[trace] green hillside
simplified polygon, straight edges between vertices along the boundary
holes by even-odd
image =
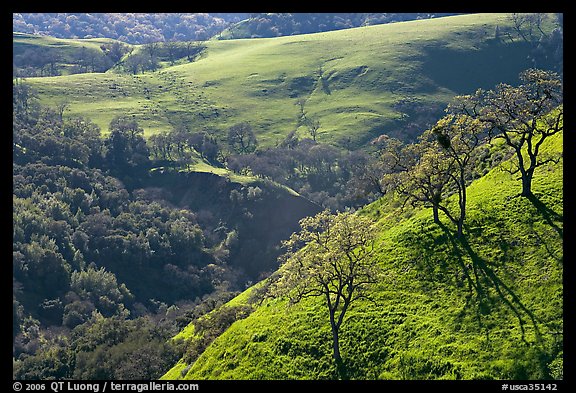
[[[212,128],[224,139],[227,127],[242,121],[249,122],[257,134],[261,146],[271,146],[284,139],[287,134],[298,126],[301,106],[307,117],[320,121],[318,141],[357,147],[384,133],[414,137],[405,128],[410,123],[425,122],[427,118],[436,118],[449,99],[457,93],[468,93],[479,87],[491,88],[498,82],[516,83],[518,72],[532,66],[528,58],[530,46],[512,34],[509,14],[473,14],[365,27],[314,34],[262,39],[246,39],[205,42],[207,48],[199,60],[191,63],[165,67],[155,72],[133,75],[111,72],[36,78],[29,78],[29,82],[38,90],[42,104],[52,105],[69,101],[68,115],[81,115],[92,119],[106,132],[111,118],[121,114],[134,115],[148,135],[181,125],[193,130]],[[551,31],[553,27],[551,17],[542,27]],[[299,134],[306,136],[306,128],[300,125]]]
[[[468,213],[466,235],[462,240],[455,239],[453,226],[441,227],[433,222],[430,209],[402,207],[400,201],[384,197],[365,208],[359,213],[374,218],[378,230],[377,261],[385,272],[384,277],[370,290],[375,302],[359,301],[348,312],[341,331],[341,349],[349,379],[537,379],[562,378],[563,324],[563,210],[562,133],[550,139],[547,152],[560,158],[560,162],[541,167],[536,173],[533,185],[535,200],[517,197],[520,187],[519,181],[498,167],[472,183],[468,190]],[[247,317],[236,321],[222,334],[190,365],[183,359],[162,378],[168,379],[336,379],[337,373],[332,359],[330,330],[327,312],[320,298],[312,298],[292,306],[284,298],[262,299],[262,282],[230,301],[229,308],[245,305],[254,311]],[[201,338],[190,325],[178,337],[192,342]]]
[[[115,40],[106,38],[68,39],[56,38],[48,36],[44,36],[13,32],[13,51],[15,55],[20,53],[29,48],[37,49],[38,47],[55,48],[59,48],[64,53],[67,51],[73,51],[84,47],[92,49],[100,49],[100,45],[113,43]]]

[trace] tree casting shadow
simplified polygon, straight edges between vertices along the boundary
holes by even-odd
[[[472,248],[465,236],[458,237],[443,224],[439,224],[451,243],[460,268],[462,269],[472,295],[478,299],[479,306],[476,310],[478,320],[481,325],[481,315],[487,313],[486,306],[490,304],[491,300],[489,294],[490,289],[494,290],[498,297],[514,314],[518,320],[522,335],[522,339],[526,344],[525,333],[525,324],[529,318],[535,330],[537,340],[541,342],[541,335],[536,317],[522,302],[518,296],[497,274],[489,265],[487,261],[480,257]],[[471,263],[465,264],[464,255],[469,255]]]
[[[558,221],[563,221],[563,215],[558,214],[553,210],[548,207],[535,195],[532,195],[527,198],[534,206],[548,224],[557,232],[561,239],[563,239],[563,229],[559,227],[556,223]]]

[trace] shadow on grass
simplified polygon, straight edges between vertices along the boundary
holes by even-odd
[[[336,361],[336,367],[338,378],[338,379],[343,380],[348,380],[350,379],[349,372],[349,367],[344,360],[340,360],[342,361]]]
[[[557,232],[561,239],[563,239],[563,229],[558,226],[555,222],[563,221],[563,215],[558,214],[553,210],[548,207],[535,195],[532,195],[527,198],[534,206],[548,224]]]
[[[331,91],[330,89],[328,80],[323,77],[321,77],[321,83],[322,91],[327,95],[331,95]]]
[[[500,278],[494,270],[490,267],[488,262],[479,256],[472,248],[465,236],[458,237],[453,233],[444,225],[440,224],[451,244],[454,250],[454,254],[468,284],[471,295],[476,297],[478,304],[476,311],[477,319],[481,326],[482,315],[490,313],[488,308],[492,301],[490,294],[490,289],[494,290],[498,297],[514,314],[518,320],[522,335],[522,340],[527,343],[525,336],[525,326],[528,320],[530,320],[534,328],[536,335],[536,339],[540,342],[542,338],[535,315],[524,305],[516,293],[505,283]],[[470,257],[470,263],[467,264],[463,257],[466,255]]]

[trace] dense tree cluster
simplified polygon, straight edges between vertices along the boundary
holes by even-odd
[[[143,44],[162,41],[178,41],[205,40],[218,33],[231,23],[237,22],[245,18],[248,14],[236,13],[220,13],[216,14],[198,13],[13,13],[13,31],[18,32],[53,36],[59,38],[92,38],[103,37],[116,39],[131,44]]]
[[[148,71],[154,71],[158,70],[163,62],[173,65],[178,61],[182,59],[188,62],[194,61],[199,54],[205,49],[205,45],[200,41],[187,41],[185,42],[165,42],[161,43],[155,42],[143,45],[141,49],[136,50],[132,47],[129,52],[129,56],[120,63],[119,69],[127,73],[136,74]]]
[[[360,151],[343,151],[331,145],[317,142],[309,138],[300,139],[292,132],[279,146],[244,154],[233,153],[227,157],[227,165],[229,169],[242,174],[250,174],[275,181],[288,186],[309,199],[331,210],[343,210],[346,206],[355,207],[361,206],[383,194],[379,188],[379,179],[374,179],[375,174],[371,172],[377,164],[377,160],[370,154]]]
[[[78,326],[67,334],[61,330],[41,330],[39,325],[33,320],[29,318],[24,322],[26,334],[18,337],[15,346],[20,355],[18,360],[14,363],[13,375],[15,379],[31,379],[35,380],[56,379],[77,379],[92,380],[112,379],[119,380],[132,379],[141,380],[156,379],[162,376],[181,355],[182,349],[168,343],[171,331],[166,329],[152,317],[140,317],[132,320],[117,316],[107,318],[96,312],[89,321]]]
[[[151,136],[148,140],[148,144],[150,148],[151,157],[155,160],[156,164],[175,165],[188,168],[195,154],[199,155],[202,159],[219,166],[219,159],[220,148],[217,139],[205,131],[197,132],[190,132],[181,128],[177,128],[170,131],[156,134]]]
[[[453,13],[300,13],[114,13],[13,13],[13,32],[47,35],[62,38],[85,38],[106,37],[133,44],[143,44],[164,41],[177,41],[206,40],[218,34],[220,38],[227,37],[239,38],[270,37],[310,33],[418,19],[423,19],[455,14]],[[229,35],[221,35],[222,31],[230,26]]]
[[[424,19],[441,16],[454,15],[449,13],[432,14],[428,13],[254,13],[249,15],[249,19],[245,22],[234,25],[229,28],[230,38],[243,38],[272,37],[312,33],[345,29],[349,28],[419,19]]]

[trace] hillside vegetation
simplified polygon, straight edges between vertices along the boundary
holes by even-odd
[[[65,39],[14,32],[12,45],[13,53],[13,77],[38,77],[55,76],[94,72],[105,72],[115,65],[128,50],[128,46],[119,41],[107,38],[77,39]]]
[[[262,148],[280,143],[293,129],[298,129],[298,135],[307,136],[307,129],[298,122],[302,115],[320,122],[317,140],[351,148],[363,146],[383,132],[406,139],[414,138],[424,124],[438,117],[448,100],[458,93],[467,93],[479,87],[489,88],[499,82],[516,83],[519,71],[534,65],[530,54],[533,47],[513,33],[510,14],[473,14],[364,27],[323,33],[263,39],[208,41],[200,59],[191,63],[164,67],[157,71],[134,75],[112,72],[28,79],[32,86],[38,91],[43,104],[53,106],[64,101],[69,103],[66,114],[90,117],[104,130],[114,116],[127,114],[135,116],[148,136],[180,126],[192,131],[209,128],[223,139],[227,128],[244,120],[253,127]],[[542,26],[550,32],[555,26],[551,15]]]
[[[265,13],[125,13],[13,13],[13,31],[23,33],[36,34],[61,38],[84,38],[107,37],[133,44],[189,40],[206,40],[212,37],[218,39],[265,37],[302,34],[410,20],[444,16],[451,14],[439,13],[433,14],[425,13]]]
[[[442,226],[435,224],[430,209],[402,207],[400,200],[384,197],[358,213],[375,220],[378,233],[376,261],[385,273],[383,278],[369,291],[375,302],[359,301],[347,314],[341,333],[341,346],[347,377],[353,379],[537,379],[562,378],[563,334],[563,214],[562,133],[551,138],[547,153],[560,158],[559,162],[543,166],[535,177],[533,187],[536,199],[518,198],[519,182],[498,166],[468,187],[469,202],[467,235],[460,239],[455,236],[455,228],[442,216]],[[330,329],[326,309],[320,298],[311,298],[290,307],[286,298],[267,298],[262,295],[269,284],[269,279],[254,286],[212,314],[215,319],[236,310],[236,321],[191,363],[186,356],[163,376],[167,379],[333,379],[338,377],[331,355]],[[191,325],[178,336],[193,343],[203,338]],[[465,271],[470,275],[475,286],[468,286]]]

